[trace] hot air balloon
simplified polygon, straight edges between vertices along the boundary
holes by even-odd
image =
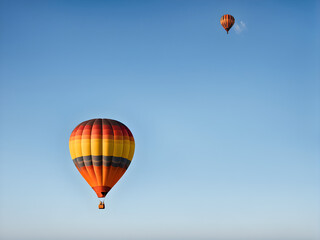
[[[234,17],[232,15],[226,14],[227,15],[223,15],[220,20],[220,22],[222,26],[227,32],[228,35],[228,32],[234,24],[235,22],[235,21]]]
[[[69,141],[69,145],[71,157],[76,167],[82,176],[95,192],[100,200],[99,209],[104,209],[104,199],[107,194],[123,175],[125,173],[131,162],[134,154],[135,144],[133,136],[130,130],[125,125],[118,121],[109,119],[93,119],[80,123],[72,132]]]

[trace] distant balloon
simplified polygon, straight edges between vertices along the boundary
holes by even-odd
[[[99,198],[104,198],[111,189],[125,173],[130,164],[134,154],[135,144],[133,136],[129,129],[123,124],[115,120],[107,119],[93,119],[81,123],[75,128],[71,134],[69,142],[70,153],[74,163],[79,172],[96,193]],[[99,209],[104,209],[104,200],[99,203]]]
[[[227,15],[223,15],[220,20],[220,22],[223,27],[227,32],[228,35],[228,32],[234,24],[235,22],[235,21],[234,17],[232,15],[226,14]]]

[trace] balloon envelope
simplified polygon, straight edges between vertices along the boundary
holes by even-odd
[[[227,15],[223,15],[220,20],[220,22],[223,27],[227,32],[228,34],[228,32],[231,28],[234,25],[235,21],[234,17],[232,15],[226,14]]]
[[[70,153],[74,163],[79,172],[96,193],[99,198],[104,197],[123,175],[125,173],[131,162],[134,154],[135,144],[133,136],[129,129],[123,124],[115,120],[107,119],[93,119],[81,123],[72,131],[69,142]]]

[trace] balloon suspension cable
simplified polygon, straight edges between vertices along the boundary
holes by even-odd
[[[99,198],[99,202],[103,204],[105,203],[105,197],[101,198]]]

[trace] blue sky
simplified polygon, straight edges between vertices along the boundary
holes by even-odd
[[[89,239],[189,240],[198,239],[229,240],[317,240],[320,236],[320,215],[319,84],[319,1],[74,1],[1,1],[0,14],[1,133],[0,138],[0,237],[5,240],[28,239],[54,240]],[[72,129],[82,121],[99,117],[119,120],[130,128],[136,140],[136,151],[132,164],[124,176],[108,195],[106,201],[106,211],[98,211],[96,195],[76,170],[69,155],[68,140]],[[226,13],[232,14],[242,31],[236,31],[236,26],[227,34],[218,21]]]

